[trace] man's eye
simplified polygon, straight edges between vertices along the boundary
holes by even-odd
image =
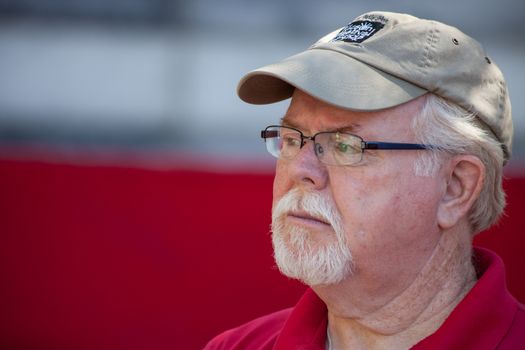
[[[351,146],[347,144],[340,142],[336,144],[336,147],[335,147],[338,152],[344,153],[351,152],[352,150]]]
[[[284,137],[284,143],[288,146],[298,146],[300,144],[300,140],[292,137]]]

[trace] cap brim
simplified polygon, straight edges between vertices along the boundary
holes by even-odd
[[[310,49],[274,64],[266,66],[248,73],[240,80],[237,90],[239,96],[243,101],[254,104],[267,104],[277,102],[291,97],[295,87],[321,100],[339,107],[354,110],[377,110],[396,106],[414,99],[424,94],[428,91],[401,79],[395,77],[339,52],[323,49]]]

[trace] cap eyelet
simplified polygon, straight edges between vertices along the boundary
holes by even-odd
[[[459,45],[459,41],[455,38],[453,38],[452,41],[455,45]]]
[[[489,57],[486,56],[485,59],[488,64],[491,64],[492,63]]]

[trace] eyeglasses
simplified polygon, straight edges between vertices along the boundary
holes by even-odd
[[[319,132],[312,136],[305,136],[301,131],[294,128],[275,125],[271,125],[261,132],[261,136],[265,141],[268,152],[276,158],[292,159],[298,154],[301,148],[305,145],[307,140],[313,141],[315,154],[322,163],[329,165],[354,165],[360,162],[365,149],[384,150],[420,150],[433,148],[433,146],[423,144],[379,142],[373,141],[365,141],[359,136],[350,133],[342,132]]]

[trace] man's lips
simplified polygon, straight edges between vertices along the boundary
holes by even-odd
[[[330,223],[321,218],[313,216],[310,214],[304,211],[294,211],[292,212],[288,212],[287,217],[289,218],[307,223],[318,225],[326,225],[330,226]]]

